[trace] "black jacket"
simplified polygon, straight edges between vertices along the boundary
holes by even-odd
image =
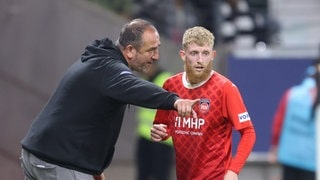
[[[87,46],[80,59],[69,68],[59,84],[55,92],[39,115],[34,120],[29,131],[22,141],[22,147],[35,155],[39,158],[60,166],[91,174],[101,174],[111,161],[113,156],[115,146],[120,130],[125,110],[127,104],[131,104],[150,108],[173,109],[173,105],[178,96],[168,92],[149,82],[136,77],[128,67],[127,63],[120,51],[111,41],[107,39],[97,40],[91,45]]]

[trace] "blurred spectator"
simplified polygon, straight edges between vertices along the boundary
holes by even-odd
[[[278,32],[279,28],[278,24],[268,15],[268,3],[258,2],[254,4],[259,4],[260,8],[257,8],[246,0],[220,0],[216,1],[206,0],[202,0],[194,1],[190,0],[190,2],[194,7],[196,11],[198,24],[205,27],[215,33],[217,38],[217,44],[225,42],[238,44],[242,46],[245,45],[251,47],[257,42],[261,41],[267,44],[270,43],[274,35]]]
[[[279,105],[274,117],[272,133],[272,139],[270,153],[270,162],[279,162],[283,168],[283,180],[315,180],[316,153],[315,146],[315,115],[314,113],[316,105],[319,101],[318,92],[319,83],[320,61],[320,57],[312,66],[308,67],[306,75],[301,84],[292,87],[287,90],[280,101]]]
[[[254,34],[256,39],[256,43],[261,42],[263,42],[268,45],[275,45],[279,43],[279,38],[280,26],[278,22],[270,15],[268,13],[261,10],[255,10],[257,11],[253,11],[253,16],[255,24],[255,29]],[[266,9],[265,11],[267,11],[267,6]]]
[[[187,28],[198,25],[202,26],[215,33],[216,48],[218,51],[217,58],[220,61],[215,61],[214,64],[215,70],[226,76],[227,74],[227,57],[233,50],[235,46],[243,48],[254,48],[257,42],[261,41],[266,44],[270,43],[271,34],[277,33],[277,24],[266,14],[267,10],[260,10],[252,11],[249,3],[245,0],[189,0],[165,0],[161,1],[151,0],[133,0],[133,6],[131,16],[133,18],[141,17],[153,22],[163,36],[170,39],[175,43],[180,44],[182,35]]]
[[[181,44],[183,34],[185,30],[186,29],[197,24],[197,19],[195,15],[196,13],[194,8],[190,2],[186,0],[173,0],[174,2],[174,15],[170,17],[169,18],[170,37],[175,43],[180,44]]]
[[[262,12],[252,11],[247,0],[220,0],[216,1],[208,0],[165,0],[161,1],[151,0],[132,0],[132,11],[130,16],[133,18],[142,18],[147,19],[155,24],[161,34],[177,43],[180,43],[183,32],[188,28],[197,25],[203,26],[216,34],[216,42],[217,46],[221,42],[225,42],[253,48],[255,43],[262,41],[266,43],[270,43],[271,34],[277,33],[278,26],[268,15],[265,10]]]
[[[131,0],[92,0],[90,1],[94,1],[112,10],[120,15],[127,16],[128,12],[129,13],[131,6]]]
[[[153,23],[158,30],[160,34],[172,40],[177,43],[181,42],[182,35],[185,29],[196,24],[197,20],[195,14],[194,9],[188,1],[182,0],[164,0],[160,1],[152,0],[133,0],[133,6],[132,11],[130,16],[133,18],[142,18],[147,19]]]
[[[239,45],[248,47],[252,47],[255,43],[256,39],[254,35],[255,29],[255,22],[253,18],[253,15],[248,4],[246,0],[226,0],[221,2],[220,8],[221,16],[221,27],[220,31],[223,42],[233,42]]]
[[[195,12],[197,20],[197,25],[203,26],[204,27],[215,34],[215,38],[216,42],[215,43],[216,45],[219,40],[219,36],[220,37],[218,26],[219,28],[219,21],[220,11],[219,7],[222,1],[220,0],[216,1],[218,0],[213,1],[211,0],[188,0],[195,10]]]
[[[157,142],[151,141],[150,132],[153,122],[155,116],[156,110],[152,109],[142,108],[139,107],[137,113],[138,126],[137,129],[138,137],[137,141],[136,164],[136,180],[166,180],[170,179],[171,172],[174,159],[174,152],[171,138],[166,141],[161,142]],[[150,70],[150,71],[144,74],[145,79],[161,87],[166,79],[172,75],[168,72],[163,70],[155,63]]]
[[[172,0],[163,0],[159,2],[155,0],[133,0],[133,4],[131,18],[141,18],[146,19],[152,22],[158,30],[160,34],[169,34],[169,32],[167,28],[169,24],[168,19],[166,15],[172,14],[173,3]]]

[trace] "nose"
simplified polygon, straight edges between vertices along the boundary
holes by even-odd
[[[152,60],[156,61],[159,60],[160,56],[159,51],[157,48],[155,51],[154,49],[152,56],[151,55]]]
[[[200,53],[197,59],[197,62],[203,62],[205,58],[205,56],[201,54]]]

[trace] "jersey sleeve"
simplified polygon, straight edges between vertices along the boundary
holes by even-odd
[[[256,138],[255,131],[252,122],[241,95],[239,90],[236,85],[229,81],[224,87],[226,92],[225,96],[224,111],[224,116],[228,119],[235,129],[240,132],[241,136],[235,155],[232,159],[231,163],[228,169],[238,174],[244,165],[253,148]]]
[[[167,126],[169,125],[168,120],[169,111],[167,110],[158,109],[156,113],[155,118],[153,124],[166,124]]]
[[[226,83],[225,87],[225,92],[226,92],[224,100],[225,102],[223,108],[223,113],[226,118],[230,121],[236,130],[239,130],[247,127],[252,126],[251,118],[250,117],[238,88],[234,84],[230,82],[231,83]]]
[[[167,125],[167,127],[168,137],[167,137],[163,139],[164,140],[170,137],[171,135],[172,124],[169,122],[173,122],[173,120],[171,121],[169,121],[173,118],[172,115],[171,116],[173,110],[168,110],[158,109],[156,112],[155,118],[153,122],[153,124],[163,124]],[[168,83],[166,80],[163,85],[163,89],[164,89],[169,91],[168,87]]]
[[[227,169],[231,170],[236,173],[239,174],[244,165],[254,146],[256,139],[256,135],[255,131],[253,127],[248,127],[244,129],[241,129],[240,131],[241,137],[237,149],[236,153],[233,159],[232,159],[230,167]]]

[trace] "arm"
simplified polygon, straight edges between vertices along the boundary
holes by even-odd
[[[244,165],[253,148],[256,138],[256,134],[250,117],[248,113],[240,93],[238,89],[235,85],[231,83],[227,83],[225,86],[225,95],[226,93],[225,102],[225,107],[223,109],[225,116],[230,122],[233,126],[235,130],[239,131],[240,135],[241,135],[240,139],[235,156],[231,159],[231,163],[227,169],[228,171],[232,171],[238,175]],[[229,175],[232,173],[227,173],[226,176]]]
[[[116,64],[114,68],[111,68],[106,71],[104,77],[102,81],[102,90],[105,96],[115,99],[126,104],[131,104],[143,107],[155,109],[168,109],[172,110],[174,109],[178,111],[179,115],[184,116],[188,116],[191,114],[196,117],[195,111],[193,111],[193,107],[199,100],[180,99],[175,93],[171,93],[160,87],[150,82],[137,77],[126,67],[122,64]]]
[[[170,125],[169,122],[171,118],[169,110],[162,110],[158,109],[156,113],[155,118],[153,122],[153,126],[151,129],[151,138],[152,140],[157,142],[165,140],[169,138],[170,134],[168,129]]]
[[[110,70],[106,73],[105,78],[102,82],[102,91],[105,96],[116,100],[125,104],[131,104],[147,108],[156,109],[175,109],[174,104],[179,98],[175,93],[171,93],[156,85],[148,81],[142,79],[136,76],[130,71],[123,68],[117,68],[121,70],[116,70],[111,74],[112,70]]]
[[[275,163],[277,158],[276,159],[278,149],[278,145],[280,137],[282,127],[286,109],[289,91],[287,91],[283,96],[281,99],[276,112],[274,116],[272,128],[271,137],[271,146],[269,152],[268,158],[271,163]]]
[[[239,174],[240,172],[240,171],[244,165],[253,148],[256,138],[256,134],[254,129],[253,126],[250,126],[240,130],[239,131],[241,135],[240,141],[234,158],[233,157],[230,167],[227,169]]]

